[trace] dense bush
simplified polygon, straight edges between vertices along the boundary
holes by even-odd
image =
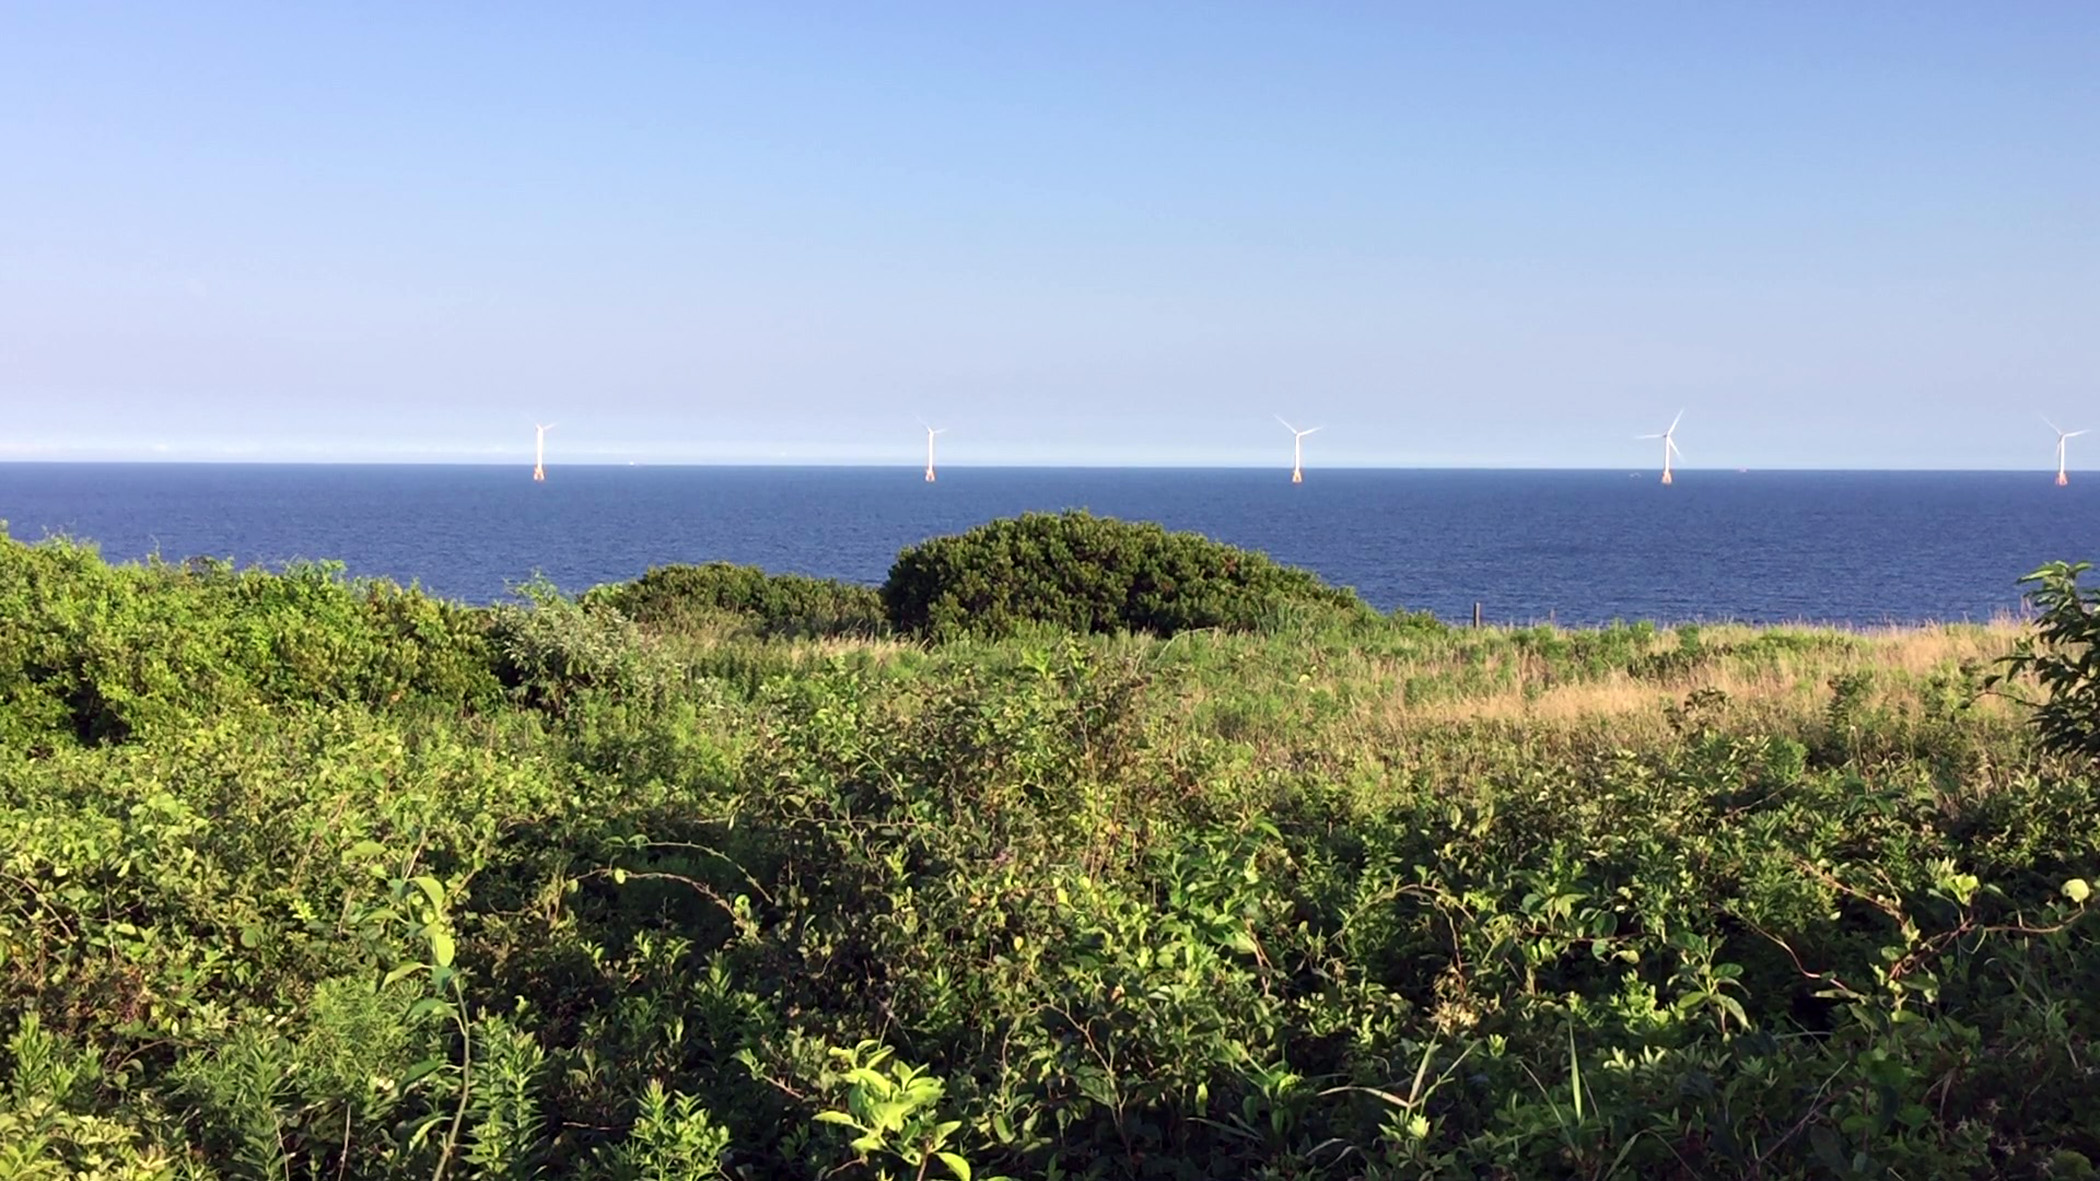
[[[793,574],[768,574],[758,567],[712,562],[703,564],[655,567],[633,582],[596,588],[586,598],[608,604],[646,628],[659,631],[691,631],[730,615],[752,622],[760,633],[771,636],[873,636],[885,630],[883,605],[875,588]]]
[[[1009,635],[1028,625],[1047,625],[1080,633],[1148,632],[1162,637],[1201,627],[1246,631],[1305,613],[1360,613],[1368,610],[1352,592],[1325,585],[1308,572],[1279,565],[1266,556],[1149,523],[1122,521],[1077,511],[998,520],[959,535],[931,539],[900,553],[880,593],[894,627],[934,638]]]
[[[450,714],[485,706],[498,696],[482,614],[385,583],[346,581],[338,564],[298,564],[280,574],[236,570],[215,561],[118,567],[105,564],[91,548],[62,540],[29,546],[0,533],[0,740],[36,750],[60,740],[94,744],[151,732],[179,734],[188,720],[219,705],[360,703],[425,707]]]
[[[550,712],[563,713],[571,700],[594,691],[611,696],[654,701],[675,677],[667,662],[631,619],[602,600],[570,600],[549,583],[535,580],[519,589],[524,604],[503,604],[487,609],[492,667],[502,684],[522,702]]]
[[[2100,858],[2100,781],[2035,752],[2011,720],[1938,702],[1940,667],[1908,684],[1922,642],[1860,676],[1881,640],[1767,639],[1427,628],[1412,620],[1325,634],[1080,638],[938,647],[797,645],[733,634],[712,642],[777,671],[734,693],[614,610],[531,587],[525,604],[475,613],[303,568],[284,575],[109,567],[78,546],[0,548],[0,1178],[782,1178],[1127,1177],[1194,1178],[2089,1176],[2100,1147],[2100,953],[2088,883]],[[1797,661],[1809,695],[1744,712],[1715,684],[1669,681],[1639,709],[1569,725],[1453,715],[1467,695],[1595,685],[1607,696],[1678,675],[1764,686]],[[87,685],[114,711],[83,735],[67,701]],[[1376,725],[1419,689],[1434,712]],[[1693,647],[1701,662],[1676,671],[1641,662]]]

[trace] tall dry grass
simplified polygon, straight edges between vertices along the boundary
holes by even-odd
[[[2020,711],[2001,697],[1976,694],[1981,676],[2014,646],[2022,630],[2010,620],[1991,624],[1843,630],[1731,626],[1602,634],[1492,628],[1427,634],[1391,644],[1383,636],[1217,637],[1178,641],[1182,657],[1162,683],[1168,732],[1242,742],[1251,758],[1285,773],[1307,769],[1376,786],[1394,778],[1470,780],[1510,775],[1604,750],[1657,750],[1683,741],[1684,705],[1697,694],[1704,722],[1731,732],[1791,738],[1812,746],[1832,742],[1832,707],[1842,686],[1850,710],[1865,720],[1875,742],[1910,744],[1957,712],[1976,749],[2013,750],[2023,746]],[[1161,656],[1164,646],[1127,645],[1134,654]]]
[[[1831,645],[1775,650],[1737,658],[1728,649],[1751,644],[1770,633],[1741,625],[1701,630],[1703,643],[1722,654],[1676,675],[1642,676],[1626,668],[1614,668],[1600,676],[1570,679],[1537,655],[1521,652],[1505,658],[1512,675],[1486,691],[1409,701],[1403,696],[1384,699],[1382,714],[1395,722],[1457,723],[1487,721],[1568,724],[1657,712],[1661,706],[1700,690],[1717,690],[1744,708],[1763,710],[1820,709],[1831,679],[1863,673],[1873,679],[1873,701],[1886,707],[1917,703],[1919,692],[1932,676],[1988,667],[2011,651],[2021,632],[2015,625],[2004,623],[1820,633]],[[1675,632],[1660,632],[1647,646],[1646,656],[1677,649]],[[1401,665],[1387,671],[1434,675],[1451,667]],[[1983,710],[2004,710],[2003,700],[1986,696],[1976,703]]]

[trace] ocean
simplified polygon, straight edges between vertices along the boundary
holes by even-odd
[[[558,466],[536,484],[525,468],[496,466],[0,463],[0,518],[18,541],[59,533],[95,543],[109,559],[215,557],[274,567],[293,559],[340,559],[352,575],[384,577],[476,603],[506,599],[518,583],[540,574],[567,591],[637,577],[653,565],[721,560],[869,583],[881,581],[897,551],[920,540],[1025,511],[1076,508],[1202,532],[1353,587],[1379,609],[1429,610],[1449,620],[1469,619],[1476,601],[1489,621],[1593,625],[1613,620],[1886,623],[1982,620],[2021,609],[2017,577],[2046,561],[2100,556],[2100,475],[2055,488],[2048,472],[1687,472],[1666,488],[1652,471],[1310,470],[1301,486],[1269,470],[946,468],[931,486],[913,468]]]

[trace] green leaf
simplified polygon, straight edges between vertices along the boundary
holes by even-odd
[[[442,885],[434,877],[426,876],[420,876],[413,879],[411,884],[418,888],[426,897],[434,908],[442,910],[444,903],[444,893]]]
[[[449,1065],[448,1060],[443,1058],[430,1058],[418,1062],[405,1073],[400,1081],[400,1085],[405,1088]]]
[[[435,965],[442,968],[451,966],[454,960],[455,944],[452,935],[442,928],[432,928],[427,934]]]
[[[1714,998],[1715,1002],[1721,1007],[1741,1025],[1747,1028],[1751,1024],[1744,1007],[1733,997],[1725,994],[1715,993]]]
[[[433,1011],[449,1010],[449,1003],[439,998],[427,997],[416,1001],[407,1012],[405,1019],[409,1021],[413,1021]]]
[[[1843,1175],[1850,1172],[1849,1164],[1837,1133],[1827,1126],[1818,1124],[1810,1129],[1809,1138],[1813,1151],[1821,1163],[1834,1174]]]
[[[2083,878],[2073,878],[2065,882],[2061,888],[2062,893],[2075,904],[2083,905],[2091,895],[2091,887]]]
[[[971,1168],[967,1161],[959,1155],[951,1152],[941,1151],[934,1154],[961,1181],[971,1181],[972,1173]]]
[[[417,1148],[439,1124],[448,1118],[447,1112],[439,1111],[425,1116],[415,1125],[408,1142],[411,1148]]]

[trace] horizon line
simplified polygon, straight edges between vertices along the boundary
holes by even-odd
[[[529,459],[322,459],[211,457],[62,458],[41,456],[0,455],[0,466],[247,467],[351,467],[532,469]],[[824,469],[922,471],[923,463],[805,460],[704,460],[678,461],[579,459],[546,465],[554,469],[611,469],[640,467],[670,469],[723,468],[790,470]],[[990,471],[1038,470],[1221,471],[1289,471],[1287,464],[1249,463],[1055,461],[1013,462],[954,461],[942,463],[943,469]],[[1661,469],[1653,466],[1509,464],[1337,464],[1308,469],[1309,474],[1328,472],[1422,471],[1429,472],[1621,472],[1631,475],[1657,475]],[[1825,467],[1781,463],[1765,465],[1673,466],[1674,471],[1724,475],[1769,472],[1837,473],[2053,473],[2054,465],[2027,467],[1944,466],[1932,467]],[[2100,468],[2067,467],[2067,471],[2100,474]]]

